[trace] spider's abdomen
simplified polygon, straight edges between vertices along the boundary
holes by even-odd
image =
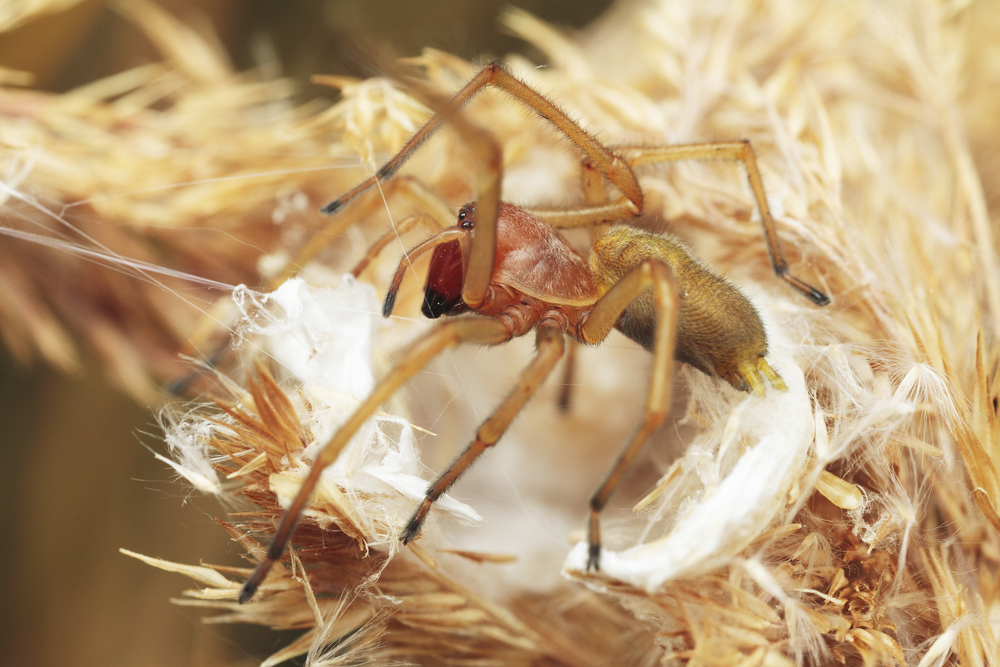
[[[741,363],[754,363],[767,352],[766,333],[756,309],[736,287],[704,266],[685,246],[675,239],[626,226],[616,226],[595,242],[591,253],[590,262],[603,294],[645,259],[658,258],[668,265],[674,275],[679,299],[678,325],[675,358],[710,375],[721,377],[738,389],[749,390],[748,384],[740,372]],[[652,291],[648,290],[628,306],[616,324],[618,330],[652,352],[657,320]]]

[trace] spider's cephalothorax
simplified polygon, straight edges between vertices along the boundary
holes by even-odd
[[[494,318],[508,309],[522,312],[549,310],[563,313],[575,324],[577,310],[594,304],[598,295],[593,273],[585,260],[550,226],[523,208],[500,201],[496,226],[496,257],[489,284],[482,302],[473,311]],[[471,309],[462,299],[466,267],[476,224],[476,208],[474,202],[461,207],[455,229],[462,231],[459,238],[437,246],[432,254],[425,291],[423,314],[432,318],[463,313]]]
[[[472,312],[471,316],[447,318],[413,344],[322,450],[278,527],[268,551],[239,594],[242,603],[250,599],[274,562],[280,559],[323,469],[334,461],[359,428],[403,384],[443,350],[462,344],[497,345],[534,330],[537,350],[512,391],[479,428],[465,451],[435,480],[400,536],[405,544],[417,537],[432,505],[479,455],[494,444],[562,357],[567,335],[588,345],[601,343],[615,327],[653,353],[651,379],[641,423],[591,499],[588,530],[589,568],[598,569],[600,553],[600,513],[622,475],[669,410],[674,357],[739,388],[764,394],[765,378],[778,390],[785,385],[766,360],[767,342],[759,315],[740,291],[700,263],[677,241],[620,224],[643,211],[643,193],[633,168],[646,164],[685,159],[722,159],[744,164],[760,215],[775,275],[819,306],[830,302],[828,296],[791,274],[779,242],[752,147],[747,140],[700,144],[608,148],[570,119],[562,110],[494,62],[485,67],[411,138],[400,152],[369,178],[322,210],[332,215],[379,183],[393,177],[406,160],[447,120],[455,126],[465,143],[480,156],[475,170],[476,200],[460,210],[458,224],[441,223],[442,230],[404,255],[388,291],[382,312],[389,317],[404,276],[414,258],[433,249],[422,311],[429,318]],[[466,120],[459,111],[481,88],[495,86],[551,123],[582,152],[583,204],[562,209],[531,212],[500,200],[503,152],[489,133]],[[553,229],[558,228],[588,227],[595,231],[589,261],[581,256]],[[427,204],[427,193],[406,180],[411,200]],[[364,267],[396,231],[377,241],[358,267]],[[621,195],[610,201],[604,187],[609,180]]]

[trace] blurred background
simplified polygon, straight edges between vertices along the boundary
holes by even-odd
[[[112,387],[96,360],[85,358],[81,372],[68,376],[37,362],[24,364],[0,343],[0,527],[6,539],[0,562],[6,622],[0,626],[6,665],[166,665],[257,664],[289,639],[262,628],[203,625],[198,610],[168,603],[191,583],[185,578],[156,570],[119,554],[119,547],[178,562],[242,564],[213,517],[222,513],[216,502],[190,495],[150,450],[163,451],[153,406],[143,405]],[[500,32],[495,21],[503,0],[438,0],[426,4],[393,0],[292,0],[287,2],[218,0],[163,0],[157,4],[191,26],[211,26],[238,71],[258,65],[263,55],[277,59],[283,75],[300,81],[303,100],[319,96],[334,99],[330,89],[308,85],[308,76],[319,73],[371,76],[374,57],[417,55],[422,47],[433,47],[479,62],[514,51],[535,55],[517,40]],[[104,1],[86,0],[61,12],[38,18],[0,36],[0,67],[33,72],[38,90],[60,93],[145,63],[163,59],[142,32]],[[520,0],[516,5],[567,31],[582,28],[607,8],[608,0]],[[24,243],[0,236],[0,244]]]

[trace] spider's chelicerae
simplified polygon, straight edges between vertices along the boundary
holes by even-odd
[[[723,159],[743,162],[759,209],[774,272],[818,306],[830,302],[826,295],[790,274],[779,243],[751,145],[746,141],[651,147],[605,147],[558,108],[495,62],[485,67],[421,129],[376,174],[323,209],[332,215],[380,181],[389,180],[416,149],[447,119],[480,156],[475,176],[476,201],[461,208],[457,221],[409,251],[401,261],[385,300],[383,314],[389,316],[406,269],[415,258],[433,249],[422,311],[428,318],[470,314],[445,321],[417,341],[320,452],[310,472],[281,521],[269,550],[241,591],[240,602],[249,601],[274,562],[280,558],[322,471],[333,462],[355,433],[399,387],[445,349],[462,344],[497,345],[535,330],[537,351],[515,387],[478,429],[472,443],[432,484],[401,535],[405,544],[417,537],[430,508],[476,458],[494,444],[564,354],[566,335],[589,346],[602,342],[614,327],[653,353],[653,365],[644,418],[590,501],[588,568],[599,568],[600,546],[599,515],[620,478],[652,432],[663,422],[670,404],[672,367],[675,358],[740,389],[764,393],[763,375],[775,389],[785,389],[783,380],[766,362],[767,342],[761,319],[747,298],[735,287],[709,270],[677,241],[620,223],[643,212],[643,194],[633,169],[637,165],[685,159]],[[583,152],[584,205],[558,210],[530,211],[499,200],[502,177],[501,151],[490,135],[458,114],[461,107],[487,85],[499,88],[550,122]],[[589,259],[582,258],[554,228],[590,227],[593,239]],[[621,196],[609,202],[604,179],[615,185]],[[380,242],[369,252],[366,261],[385,244]]]

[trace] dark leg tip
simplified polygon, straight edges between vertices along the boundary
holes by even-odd
[[[831,302],[831,298],[822,292],[814,288],[810,288],[810,290],[807,294],[807,297],[818,306],[826,306]]]
[[[341,208],[343,204],[340,198],[331,202],[320,209],[320,213],[327,215],[331,215]]]
[[[785,281],[811,301],[818,306],[827,306],[831,301],[830,297],[821,291],[797,278],[791,274],[787,265],[774,267],[775,273],[778,277]]]
[[[276,561],[280,558],[281,549],[276,556],[271,553],[276,550],[273,542],[267,554],[264,558],[257,566],[245,583],[239,593],[238,600],[240,604],[245,604],[251,600]]]
[[[258,588],[257,582],[252,579],[246,582],[240,591],[238,599],[239,604],[244,604],[250,601],[255,594]]]
[[[205,360],[201,369],[192,372],[167,384],[164,390],[175,396],[182,397],[204,373],[213,370],[219,365],[226,348],[224,347],[218,350],[210,357]]]
[[[171,382],[166,385],[165,389],[171,396],[182,397],[194,383],[198,377],[198,373],[190,373]]]
[[[393,311],[397,295],[395,291],[389,291],[386,295],[382,310],[382,314],[384,318],[389,318]]]
[[[403,544],[407,545],[415,539],[419,534],[421,526],[419,522],[414,519],[411,519],[406,526],[403,531],[400,539]]]
[[[600,554],[601,548],[599,544],[590,544],[589,547],[587,565],[587,571],[600,572]]]
[[[430,507],[433,500],[429,498],[425,498],[424,500],[414,513],[404,529],[401,536],[401,542],[405,545],[416,539],[419,534]]]

